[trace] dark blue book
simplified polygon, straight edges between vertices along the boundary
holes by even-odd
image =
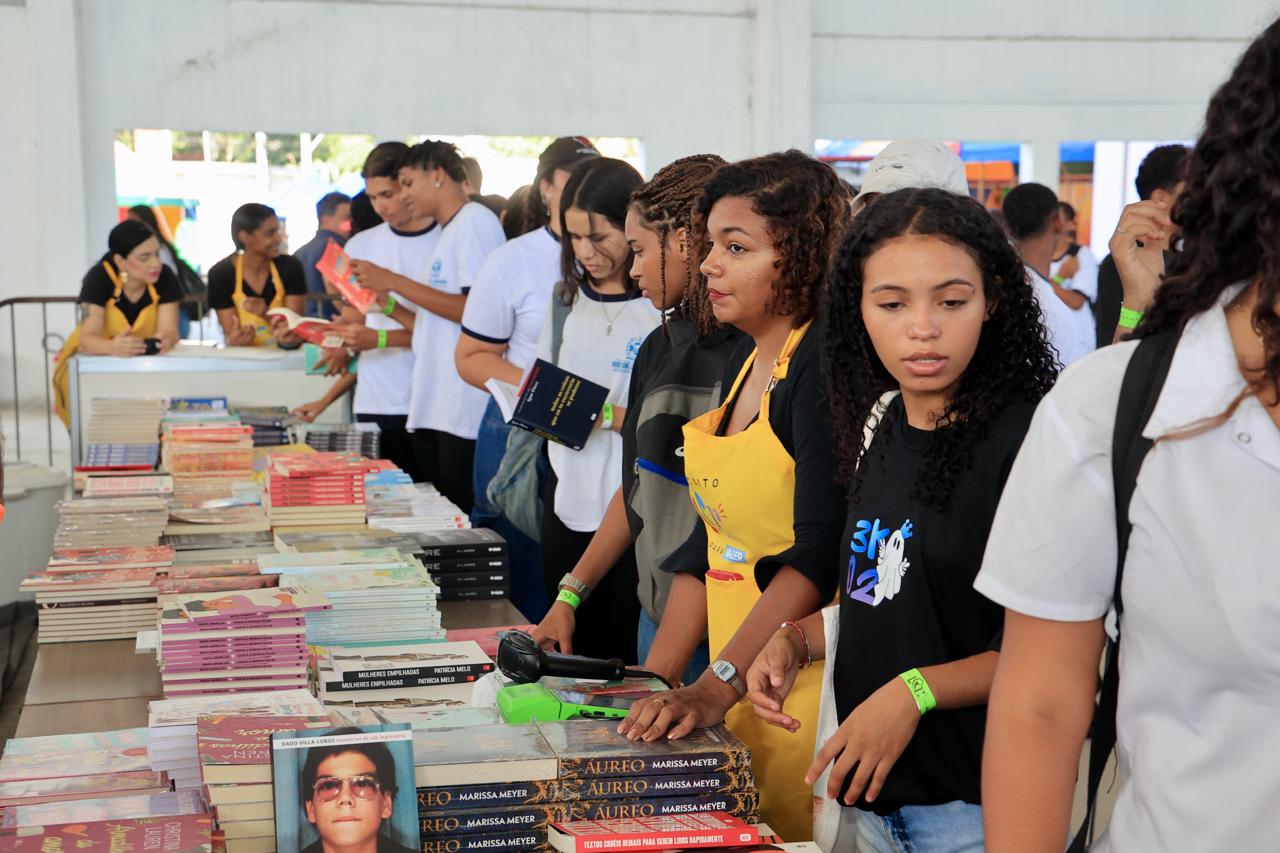
[[[608,389],[538,358],[528,370],[519,389],[494,380],[486,383],[510,423],[575,450],[582,449],[594,429],[608,395]]]

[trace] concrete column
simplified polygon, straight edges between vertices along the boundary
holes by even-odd
[[[1056,194],[1060,192],[1060,145],[1059,140],[1038,138],[1032,140],[1029,145],[1033,153],[1031,168],[1026,170],[1030,175],[1024,173],[1020,175],[1022,182],[1033,181],[1044,185],[1053,190]]]
[[[812,133],[812,0],[757,0],[751,70],[752,135],[751,148],[755,155],[794,147],[811,152],[814,140]]]

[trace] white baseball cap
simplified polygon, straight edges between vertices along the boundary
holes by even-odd
[[[893,140],[868,166],[858,198],[870,193],[888,193],[907,188],[937,188],[962,195],[968,195],[969,189],[964,163],[956,153],[940,141],[920,138]]]

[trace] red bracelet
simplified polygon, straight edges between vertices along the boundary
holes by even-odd
[[[799,636],[802,644],[805,658],[804,662],[800,666],[801,669],[806,668],[812,664],[813,660],[810,645],[807,636],[801,627],[795,621],[786,621],[781,624],[780,628],[790,628],[795,630]]]

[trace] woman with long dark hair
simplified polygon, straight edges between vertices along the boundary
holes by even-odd
[[[281,251],[282,236],[280,220],[273,209],[265,205],[251,203],[240,206],[232,215],[230,231],[237,252],[213,265],[208,272],[208,304],[216,313],[227,344],[233,346],[300,345],[301,339],[281,323],[271,324],[265,316],[270,309],[284,307],[305,315],[306,281],[301,262]]]
[[[1280,831],[1280,776],[1275,767],[1276,700],[1280,692],[1279,588],[1273,531],[1280,505],[1280,25],[1277,20],[1253,42],[1210,102],[1202,133],[1187,161],[1184,190],[1172,212],[1183,242],[1132,341],[1104,348],[1067,372],[1038,410],[1001,502],[976,588],[1007,608],[1003,647],[990,702],[983,785],[989,851],[1061,851],[1067,836],[1081,748],[1093,714],[1105,617],[1114,605],[1118,618],[1118,683],[1113,692],[1119,775],[1113,817],[1093,851],[1267,849]],[[1137,240],[1159,242],[1168,226],[1126,218],[1120,224]],[[1109,721],[1099,715],[1094,737]]]
[[[836,258],[824,295],[824,375],[832,408],[840,474],[849,488],[836,661],[829,661],[840,727],[820,748],[805,781],[811,785],[830,764],[825,795],[844,804],[834,848],[885,851],[981,851],[980,762],[986,700],[997,654],[1002,612],[972,589],[1001,489],[1035,408],[1056,377],[1055,361],[1021,260],[986,211],[972,199],[935,189],[907,189],[885,195],[860,215]],[[747,676],[750,697],[762,719],[796,732],[800,722],[783,708],[799,668],[825,656],[824,618],[821,612],[779,630]],[[864,429],[870,413],[881,411],[873,441],[866,445]]]

